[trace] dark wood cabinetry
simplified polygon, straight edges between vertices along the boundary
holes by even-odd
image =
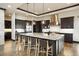
[[[61,29],[74,29],[74,17],[72,16],[73,17],[69,17],[61,18]],[[65,42],[69,42],[72,43],[73,41],[73,34],[71,33],[63,33],[64,35],[64,40]]]
[[[73,41],[73,34],[66,34],[65,32],[64,37],[65,42],[69,42],[72,43]]]
[[[16,26],[14,27],[17,29],[25,29],[26,27],[26,22],[23,20],[17,20],[16,18],[15,23]]]
[[[61,18],[61,28],[64,29],[73,29],[74,27],[74,17],[67,17],[65,18]]]
[[[11,32],[5,32],[5,40],[10,40],[11,38]]]
[[[32,26],[32,21],[24,20],[16,19],[15,22],[15,28],[18,29],[22,29],[23,31],[21,32],[33,32],[31,31],[27,31],[27,27],[30,26]]]
[[[63,34],[64,36],[64,41],[67,42],[72,43],[73,41],[73,33],[56,33],[59,34]]]
[[[9,21],[5,20],[5,28],[11,28],[11,21]]]
[[[50,20],[45,20],[45,22],[44,20],[45,24],[42,24],[42,29],[47,29],[51,26],[49,26],[50,22]]]
[[[38,33],[42,32],[42,26],[41,21],[37,21],[36,21],[34,26],[33,24],[33,32],[40,32]]]
[[[45,20],[43,25],[42,22],[43,21],[35,21],[35,25],[33,25],[33,32],[42,32],[42,29],[48,29],[49,28],[50,20],[46,20]]]

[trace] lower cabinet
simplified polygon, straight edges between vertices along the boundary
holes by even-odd
[[[11,38],[11,32],[5,32],[5,40],[10,40]]]
[[[72,43],[73,41],[73,34],[64,34],[64,40],[65,42],[69,42]]]
[[[64,34],[64,41],[67,42],[72,43],[73,41],[73,34],[71,33],[57,33],[60,34]]]

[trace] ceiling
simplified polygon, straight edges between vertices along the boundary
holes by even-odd
[[[55,10],[66,7],[71,6],[76,4],[70,3],[72,4],[62,3],[30,3],[28,4],[26,3],[22,5],[18,8],[24,9],[22,10],[26,10],[32,12],[36,14],[39,14],[51,11]]]
[[[47,12],[52,11],[63,8],[68,7],[76,4],[72,3],[69,4],[65,3],[27,3],[29,4],[25,3],[0,3],[0,8],[5,8],[6,10],[5,14],[8,15],[13,14],[11,13],[15,11],[19,14],[21,14],[21,12],[17,12],[17,10],[20,10],[16,8],[18,8],[23,9],[19,11],[24,11],[22,10],[30,12],[30,15],[32,13],[33,14],[37,14],[35,15],[41,14]]]
[[[2,8],[6,9],[5,14],[6,15],[11,15],[16,9],[17,8],[23,4],[20,3],[0,3],[0,8]]]

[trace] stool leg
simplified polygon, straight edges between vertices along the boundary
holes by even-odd
[[[26,37],[24,36],[23,35],[22,44],[22,50],[23,52],[25,47],[24,44],[25,46],[25,41]]]
[[[18,55],[20,52],[20,44],[21,36],[19,34],[18,41],[17,47],[18,51]]]
[[[29,36],[28,38],[28,42],[27,51],[27,55],[29,55]]]
[[[48,57],[48,53],[49,43],[47,39],[47,50],[46,54]]]
[[[31,44],[30,37],[28,37],[28,54],[30,57],[30,50]]]
[[[20,49],[20,39],[21,39],[19,35],[18,42],[18,52]]]
[[[40,44],[40,40],[38,40],[37,52],[37,56],[39,56],[39,50]]]
[[[37,54],[37,37],[36,39],[36,43],[35,52],[35,57]]]

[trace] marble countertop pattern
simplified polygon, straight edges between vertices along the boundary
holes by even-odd
[[[61,34],[59,34],[53,33],[49,35],[44,33],[20,33],[20,35],[22,35],[26,36],[39,38],[43,39],[54,40],[60,40],[60,38],[61,38],[65,35]]]

